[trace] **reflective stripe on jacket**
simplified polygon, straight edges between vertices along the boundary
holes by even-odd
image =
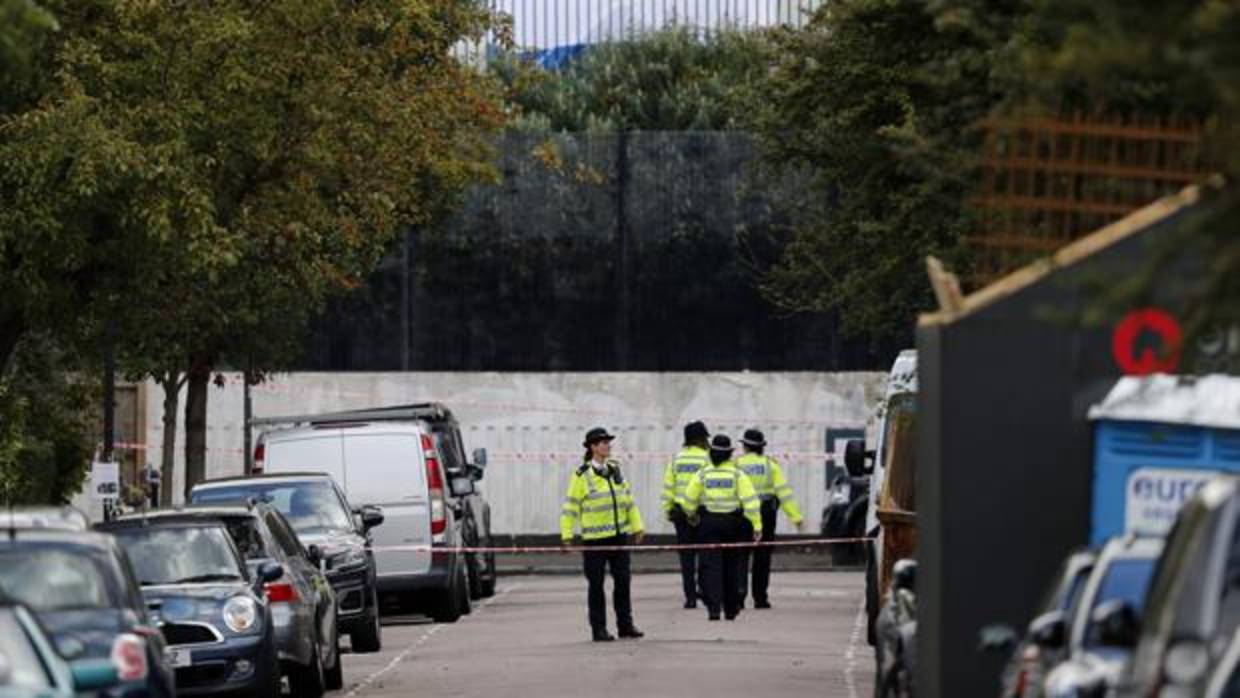
[[[629,483],[620,474],[618,467],[609,463],[606,476],[600,476],[589,463],[575,470],[571,477],[563,505],[560,521],[562,541],[571,541],[576,527],[580,526],[582,540],[593,540],[624,534],[636,534],[644,530],[640,513],[633,499]]]
[[[717,465],[709,465],[698,472],[696,476],[687,485],[682,499],[679,503],[686,512],[694,515],[700,506],[708,512],[725,514],[740,511],[756,530],[761,530],[760,506],[758,497],[752,483],[746,474],[735,467],[735,462],[730,460]]]
[[[710,464],[708,450],[697,446],[686,446],[668,463],[665,470],[664,483],[661,498],[661,506],[665,513],[670,513],[679,500],[683,498],[685,488],[701,468]]]
[[[781,509],[794,524],[801,522],[803,516],[794,498],[792,489],[786,480],[781,467],[777,460],[771,457],[754,453],[746,453],[737,460],[737,467],[748,475],[756,491],[761,499],[778,498]]]

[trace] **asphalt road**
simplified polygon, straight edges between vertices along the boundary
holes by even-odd
[[[705,611],[682,609],[678,576],[669,574],[636,575],[633,581],[635,622],[647,634],[643,640],[591,643],[586,618],[584,577],[574,575],[503,577],[496,597],[476,604],[473,614],[454,624],[434,624],[419,617],[388,618],[384,628],[383,653],[345,656],[345,696],[521,696],[531,698],[598,696],[775,696],[860,698],[872,695],[873,657],[865,640],[861,609],[864,578],[856,572],[786,572],[773,575],[772,610],[745,610],[736,621],[707,622]]]

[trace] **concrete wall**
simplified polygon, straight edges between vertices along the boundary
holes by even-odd
[[[279,374],[252,390],[254,416],[299,414],[435,400],[448,404],[461,422],[466,449],[487,447],[490,460],[482,487],[492,507],[492,531],[499,534],[532,534],[557,532],[560,506],[570,471],[581,461],[581,439],[589,427],[603,425],[618,436],[613,452],[621,458],[651,532],[670,532],[671,526],[657,514],[664,463],[680,445],[683,423],[702,418],[710,428],[738,438],[744,428],[756,425],[766,432],[769,453],[781,459],[812,530],[817,530],[823,504],[825,429],[868,425],[886,375],[876,373],[315,373]],[[243,391],[238,374],[231,374],[222,388],[210,388],[207,476],[218,477],[241,474],[243,465]],[[153,384],[147,392],[147,457],[157,464],[162,436],[162,391]],[[183,425],[178,433],[176,494],[183,490]]]

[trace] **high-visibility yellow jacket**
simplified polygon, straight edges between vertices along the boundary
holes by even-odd
[[[788,483],[777,460],[769,456],[753,453],[746,453],[737,460],[737,465],[750,479],[761,500],[778,498],[781,509],[794,524],[800,523],[803,517],[798,505],[794,498],[792,489]]]
[[[761,530],[761,523],[759,499],[750,480],[746,474],[735,467],[735,462],[730,460],[717,465],[709,465],[700,470],[697,474],[687,485],[680,503],[683,509],[693,517],[700,506],[708,512],[725,514],[740,511],[756,530]]]
[[[678,500],[682,499],[685,488],[697,473],[701,469],[710,463],[709,454],[706,449],[696,446],[686,446],[668,463],[665,470],[664,483],[661,499],[662,508],[666,514],[670,514],[676,505]]]
[[[572,541],[575,527],[580,526],[582,540],[595,540],[623,534],[636,534],[644,531],[641,515],[633,499],[629,483],[622,477],[618,465],[609,461],[605,475],[601,475],[588,463],[575,470],[571,477],[563,505],[560,521],[562,541]]]

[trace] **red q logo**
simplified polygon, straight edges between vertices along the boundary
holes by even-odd
[[[1156,308],[1146,308],[1131,312],[1119,323],[1113,334],[1112,347],[1113,356],[1120,369],[1127,375],[1147,375],[1155,373],[1173,373],[1178,369],[1182,346],[1182,330],[1177,320],[1167,312]]]

